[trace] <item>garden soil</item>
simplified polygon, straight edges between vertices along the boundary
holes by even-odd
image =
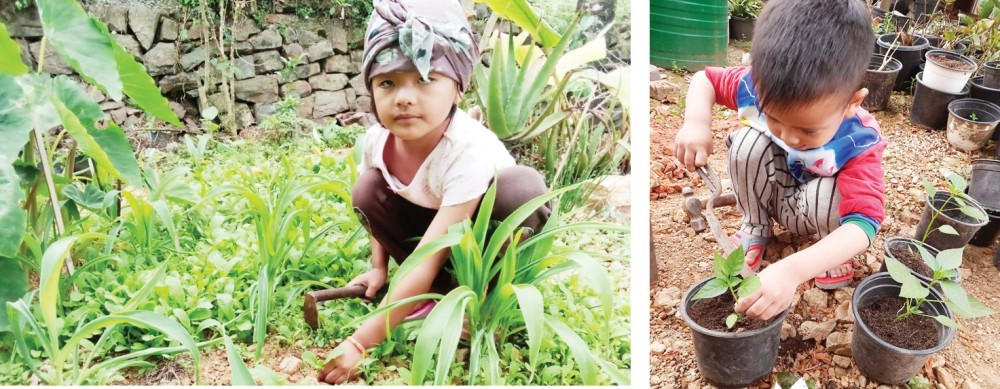
[[[771,388],[774,373],[789,372],[812,379],[827,388],[879,388],[862,376],[850,357],[850,337],[854,327],[854,318],[850,308],[850,299],[857,282],[878,270],[881,265],[884,239],[893,236],[912,237],[924,204],[924,193],[921,180],[926,178],[941,188],[945,187],[944,173],[951,171],[970,177],[972,159],[994,155],[995,145],[969,155],[949,148],[944,131],[928,132],[911,126],[907,115],[913,97],[895,92],[886,111],[874,113],[890,143],[884,154],[887,216],[872,246],[853,260],[857,269],[853,285],[833,291],[817,290],[810,281],[800,286],[782,330],[779,358],[771,375],[754,384],[752,388]],[[681,189],[690,185],[698,196],[707,196],[709,192],[697,177],[687,173],[673,156],[673,139],[682,123],[683,101],[690,75],[665,70],[661,73],[670,91],[662,101],[651,100],[649,106],[651,126],[651,164],[650,213],[660,278],[650,289],[651,388],[711,388],[698,374],[690,330],[677,312],[684,291],[712,274],[711,253],[718,248],[709,230],[696,234],[683,211]],[[981,319],[958,319],[964,328],[943,351],[930,358],[920,375],[944,388],[997,388],[1000,376],[1000,321],[995,316]],[[964,287],[993,310],[1000,310],[1000,291],[993,282],[1000,277],[1000,272],[991,264],[995,248],[970,247],[966,248],[962,267]],[[737,127],[735,112],[717,106],[713,114],[714,153],[708,162],[727,186],[724,135]],[[815,242],[816,237],[795,237],[776,226],[777,237],[766,248],[764,266]],[[735,231],[740,216],[733,206],[715,210],[726,231]],[[729,51],[729,64],[738,65],[745,50],[731,44]]]

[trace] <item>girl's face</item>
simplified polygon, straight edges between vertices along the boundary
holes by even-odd
[[[443,125],[449,114],[452,107],[460,101],[461,94],[455,81],[436,72],[431,72],[427,81],[422,80],[418,71],[403,71],[379,75],[372,79],[373,98],[379,120],[393,135],[401,140],[418,140],[436,130],[445,130]]]

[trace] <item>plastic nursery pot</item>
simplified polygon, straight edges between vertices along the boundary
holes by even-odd
[[[956,94],[961,92],[968,82],[969,79],[978,67],[973,60],[963,55],[952,52],[941,50],[931,50],[926,53],[926,59],[924,73],[924,83],[931,88],[944,92]]]
[[[887,384],[898,384],[905,383],[919,372],[931,355],[941,350],[951,342],[955,335],[955,330],[934,321],[939,334],[939,341],[936,346],[925,350],[909,350],[894,346],[876,336],[863,320],[859,312],[859,307],[865,307],[877,298],[885,296],[898,296],[901,286],[892,279],[889,273],[882,272],[871,275],[860,282],[853,295],[851,305],[856,321],[851,343],[852,357],[862,374],[875,381]],[[921,309],[930,316],[943,315],[953,319],[953,314],[942,302],[925,302]],[[931,290],[929,300],[942,301],[942,297],[937,291]]]
[[[984,209],[996,211],[1000,212],[1000,160],[984,159],[977,159],[973,161],[973,166],[969,186],[969,195],[978,202]]]
[[[945,129],[948,121],[948,104],[955,100],[967,97],[970,89],[968,87],[958,94],[950,94],[929,88],[923,81],[923,73],[918,73],[916,77],[917,81],[914,93],[914,97],[910,112],[910,118],[911,124],[921,127],[934,130],[940,130]]]
[[[995,268],[1000,269],[1000,248],[998,248],[995,252],[993,260],[993,265],[994,263]]]
[[[909,91],[912,83],[912,79],[918,71],[918,66],[921,60],[921,53],[928,47],[928,43],[927,39],[919,36],[913,36],[914,41],[912,45],[908,46],[903,46],[897,39],[897,33],[891,33],[882,35],[878,37],[877,42],[880,54],[887,54],[891,50],[890,56],[900,61],[902,65],[902,69],[897,77],[894,87],[894,91]],[[894,40],[896,44],[893,45]]]
[[[942,38],[937,36],[921,35],[927,39],[929,44],[927,51],[934,50],[942,50],[964,55],[968,50],[968,46],[964,43],[960,41],[954,42],[950,50],[943,48],[944,44],[942,42]],[[926,55],[926,50],[924,54]]]
[[[897,249],[902,248],[912,250],[918,258],[923,259],[917,249],[921,246],[925,248],[928,252],[936,257],[940,251],[933,247],[910,238],[894,236],[887,239],[884,243],[884,256],[898,260],[900,259],[891,253],[892,249]],[[910,268],[910,272],[925,283],[930,283],[931,279],[917,272]],[[884,259],[878,272],[888,272],[886,262]],[[959,281],[956,277],[955,281]]]
[[[869,111],[876,111],[883,110],[887,107],[895,81],[903,65],[896,59],[880,54],[872,54],[866,73],[863,79],[863,87],[868,89],[869,93],[860,106]]]
[[[729,35],[730,39],[745,40],[752,40],[755,19],[750,19],[732,16],[729,18],[729,28],[730,26]]]
[[[1000,238],[1000,211],[996,211],[989,209],[985,209],[989,220],[985,226],[979,229],[970,241],[971,245],[982,247],[989,247]]]
[[[963,151],[970,152],[982,148],[991,137],[1000,120],[1000,106],[987,101],[978,99],[965,98],[952,101],[948,105],[949,116],[947,126],[947,140],[954,147]]]
[[[990,88],[996,89],[1000,89],[1000,61],[991,61],[984,64],[984,78],[983,85]]]
[[[966,245],[975,233],[986,224],[987,220],[978,220],[960,211],[954,197],[949,200],[950,193],[946,191],[937,191],[933,199],[927,196],[923,213],[914,233],[914,240],[921,240],[926,231],[930,231],[927,237],[923,242],[938,250],[943,250],[962,247]],[[971,198],[964,196],[963,200],[969,206],[976,208],[984,215],[985,211],[979,203]],[[958,235],[947,234],[937,230],[943,225],[949,225],[957,231]],[[944,211],[937,215],[932,222],[932,215],[943,207]]]
[[[737,333],[730,333],[715,331],[703,327],[692,320],[688,312],[694,303],[689,299],[702,287],[715,277],[704,280],[691,287],[684,296],[680,309],[681,316],[692,332],[698,369],[702,376],[711,383],[721,387],[745,387],[771,372],[777,357],[781,325],[788,313],[788,308],[766,327]]]
[[[970,97],[988,101],[995,104],[1000,105],[1000,88],[992,88],[984,86],[984,76],[978,76],[970,79],[971,92]]]
[[[925,24],[930,18],[931,14],[933,14],[938,4],[939,0],[915,0],[913,4],[912,14],[914,19],[919,24]]]

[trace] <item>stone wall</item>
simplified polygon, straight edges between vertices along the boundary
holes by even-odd
[[[287,96],[296,95],[300,98],[299,116],[323,123],[340,113],[351,111],[368,111],[370,99],[360,76],[361,49],[358,43],[349,46],[348,37],[352,28],[343,20],[301,20],[293,15],[272,14],[265,17],[266,22],[262,29],[252,20],[246,19],[231,26],[232,42],[236,57],[233,64],[236,119],[239,129],[251,125],[274,112],[274,104]],[[186,22],[180,11],[155,7],[136,2],[85,4],[89,12],[105,23],[121,45],[143,63],[169,101],[171,107],[189,126],[199,123],[198,85],[204,74],[207,52],[212,51],[212,63],[219,63],[216,45],[202,46],[202,25]],[[22,47],[22,59],[34,68],[40,51],[42,31],[36,11],[32,7],[4,22],[13,37]],[[141,111],[98,94],[97,98],[110,117],[125,128],[132,128],[145,122]],[[213,106],[224,113],[228,105],[219,89],[221,71],[217,65],[208,65],[214,81],[209,88],[205,107]],[[50,46],[45,49],[44,71],[54,74],[74,74],[73,70]],[[296,68],[283,71],[288,60],[301,55],[302,60]]]

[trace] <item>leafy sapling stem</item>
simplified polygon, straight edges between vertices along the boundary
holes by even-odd
[[[921,239],[921,243],[925,243],[930,234],[936,230],[946,234],[955,235],[959,235],[956,229],[949,225],[942,225],[936,229],[931,230],[935,220],[941,215],[946,212],[957,210],[979,221],[984,221],[988,218],[975,207],[969,204],[972,199],[965,194],[965,190],[968,185],[964,178],[960,175],[953,173],[947,177],[949,195],[939,208],[932,208],[931,218],[927,225]],[[937,192],[934,186],[928,181],[924,179],[923,184],[927,196],[933,201]],[[958,206],[951,208],[945,208],[952,203]]]
[[[886,265],[892,279],[901,284],[899,296],[904,299],[904,303],[893,323],[899,322],[910,316],[922,316],[929,317],[950,328],[961,328],[958,324],[946,315],[931,316],[921,309],[925,303],[943,302],[932,297],[930,292],[932,288],[938,287],[948,299],[943,301],[957,316],[971,318],[986,316],[995,313],[973,296],[969,294],[956,282],[950,279],[957,274],[962,262],[963,248],[950,249],[939,252],[936,257],[923,247],[918,247],[920,254],[924,261],[934,271],[931,280],[928,284],[924,284],[902,263],[891,257],[886,257]]]
[[[714,253],[713,273],[715,277],[704,285],[690,300],[694,301],[716,297],[728,291],[732,296],[734,301],[739,301],[740,297],[745,297],[751,294],[761,286],[760,280],[756,275],[745,278],[739,277],[744,263],[744,253],[742,247],[738,247],[724,259],[718,252]],[[731,329],[744,315],[733,313],[726,317],[726,327]]]

